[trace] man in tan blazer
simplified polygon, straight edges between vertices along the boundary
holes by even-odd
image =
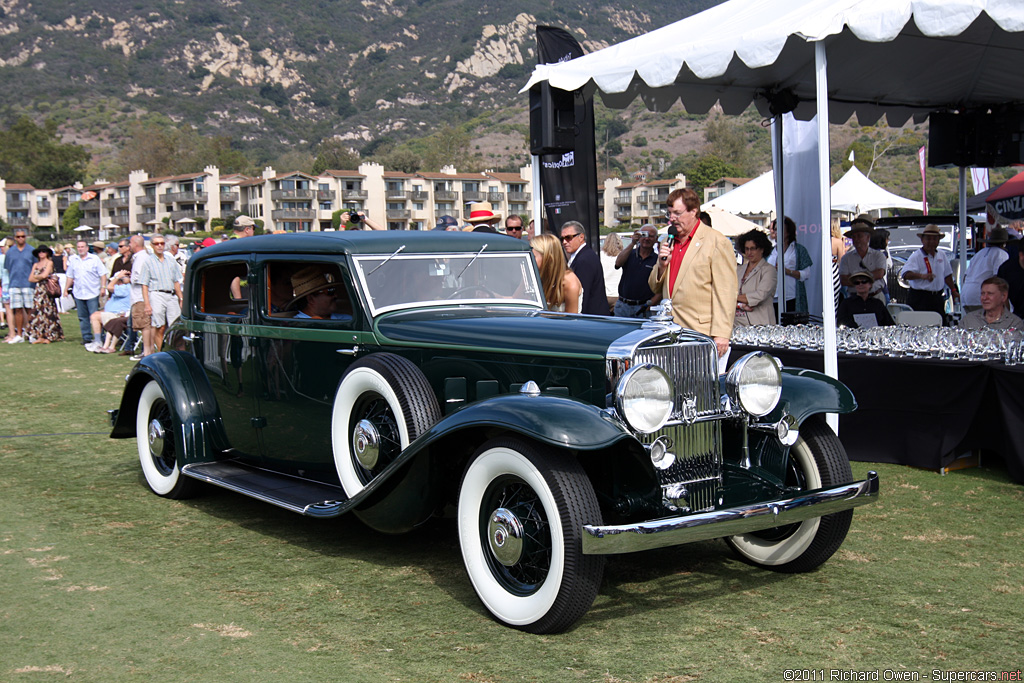
[[[689,189],[677,189],[668,196],[669,225],[676,230],[677,237],[671,247],[664,243],[659,247],[659,259],[649,278],[651,290],[671,299],[674,321],[684,327],[706,334],[714,339],[720,360],[727,357],[733,327],[738,288],[736,261],[732,244],[725,236],[700,222],[698,215],[700,203],[696,193]]]

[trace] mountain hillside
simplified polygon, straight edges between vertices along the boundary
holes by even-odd
[[[535,24],[547,24],[568,27],[589,51],[617,42],[716,4],[714,0],[638,0],[625,9],[616,3],[554,0],[316,0],[288,3],[265,0],[147,0],[107,0],[103,3],[69,0],[0,0],[0,86],[5,90],[0,116],[5,123],[26,112],[37,120],[56,116],[64,138],[102,150],[120,145],[129,121],[159,113],[204,135],[226,136],[256,162],[269,160],[287,149],[311,149],[323,139],[338,136],[359,149],[381,139],[400,140],[432,132],[439,124],[459,124],[487,112],[526,109],[526,97],[516,94],[535,62]]]

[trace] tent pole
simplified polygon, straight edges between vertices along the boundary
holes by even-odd
[[[783,137],[783,123],[784,114],[776,114],[772,121],[772,135],[773,175],[776,205],[776,243],[773,248],[776,257],[777,279],[777,287],[776,294],[778,303],[776,312],[777,318],[776,323],[781,325],[782,315],[785,309],[785,276],[784,253],[785,233],[784,218],[785,214],[784,199]]]
[[[956,280],[958,291],[962,291],[963,283],[963,279],[966,272],[966,230],[967,226],[966,203],[966,169],[962,165],[959,169],[959,245],[958,251],[960,267],[959,267]]]
[[[820,224],[822,232],[820,261],[823,312],[824,344],[823,354],[825,374],[833,378],[838,378],[835,302],[831,275],[830,202],[830,160],[828,86],[826,49],[823,41],[817,41],[815,46],[816,95],[818,136],[818,155],[820,200]],[[827,415],[828,424],[838,436],[839,426],[838,414],[832,413]]]
[[[534,224],[534,236],[542,234],[543,230],[543,210],[541,180],[541,169],[539,156],[532,155],[531,160],[532,209]]]

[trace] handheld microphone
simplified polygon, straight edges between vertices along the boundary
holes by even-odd
[[[674,246],[675,241],[678,236],[678,227],[674,224],[670,224],[666,233],[661,239],[661,243],[666,245],[671,250]],[[669,257],[661,257],[661,261],[667,261]]]

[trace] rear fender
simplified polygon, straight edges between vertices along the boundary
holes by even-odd
[[[176,351],[167,351],[146,356],[132,369],[126,379],[126,385],[111,433],[111,438],[134,438],[136,434],[136,417],[140,394],[148,382],[155,381],[160,384],[180,431],[181,452],[184,462],[198,462],[213,459],[214,455],[228,447],[217,404],[205,371],[194,356]]]

